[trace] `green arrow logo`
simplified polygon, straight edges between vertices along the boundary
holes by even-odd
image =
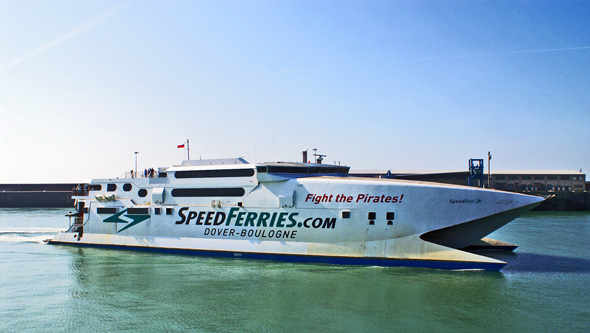
[[[127,209],[124,210],[103,220],[103,222],[108,223],[129,223],[129,224],[125,226],[116,233],[119,233],[137,224],[150,218],[150,215],[126,215],[124,216],[133,220],[132,222],[129,222],[121,219],[120,216],[127,212]]]

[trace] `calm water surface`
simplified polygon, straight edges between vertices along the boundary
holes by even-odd
[[[489,236],[521,245],[514,253],[495,253],[494,257],[510,262],[501,272],[453,271],[407,268],[353,267],[269,262],[239,259],[226,259],[47,245],[41,242],[67,226],[66,209],[0,209],[0,332],[43,331],[221,331],[390,331],[394,330],[431,331],[590,331],[590,214],[586,213],[529,213]]]

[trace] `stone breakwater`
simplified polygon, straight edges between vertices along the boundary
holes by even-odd
[[[69,183],[53,183],[49,184],[0,184],[0,208],[12,208],[29,207],[34,208],[57,207],[71,207],[75,204],[72,198],[72,192],[77,184]]]

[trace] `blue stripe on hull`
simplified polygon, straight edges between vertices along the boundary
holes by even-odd
[[[498,271],[507,264],[503,263],[472,262],[464,261],[428,260],[381,258],[357,257],[322,256],[306,255],[263,253],[223,251],[182,249],[129,246],[59,242],[49,240],[47,244],[54,244],[87,247],[153,252],[173,254],[180,254],[215,257],[256,259],[289,262],[315,263],[326,264],[365,266],[381,266],[414,267],[453,270],[489,270]]]

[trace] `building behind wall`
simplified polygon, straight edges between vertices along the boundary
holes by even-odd
[[[491,175],[490,184],[490,188],[501,190],[517,192],[577,192],[585,190],[585,174],[576,171],[566,170],[545,170],[535,171],[513,170],[507,171],[496,171]]]
[[[489,182],[490,188],[498,190],[517,192],[544,196],[553,195],[552,199],[545,202],[534,210],[567,211],[590,211],[590,182],[586,182],[586,175],[580,172],[568,170],[547,170],[539,171],[511,170],[509,171],[496,171],[492,173]],[[350,176],[364,177],[401,179],[464,185],[469,185],[470,171],[430,171],[426,172],[385,170],[365,171],[353,171],[349,172]],[[471,181],[472,186],[481,187],[488,187],[488,174],[484,178]]]
[[[487,173],[482,181],[472,182],[472,186],[479,187],[487,187],[499,190],[517,192],[576,192],[585,191],[586,183],[586,175],[580,172],[569,170],[509,170],[505,171],[496,171],[491,174],[489,185]],[[350,172],[350,176],[377,178],[388,178],[414,180],[444,183],[462,185],[468,185],[470,175],[468,171],[425,171],[421,172],[413,171],[398,171],[390,170],[358,171],[354,170]]]

